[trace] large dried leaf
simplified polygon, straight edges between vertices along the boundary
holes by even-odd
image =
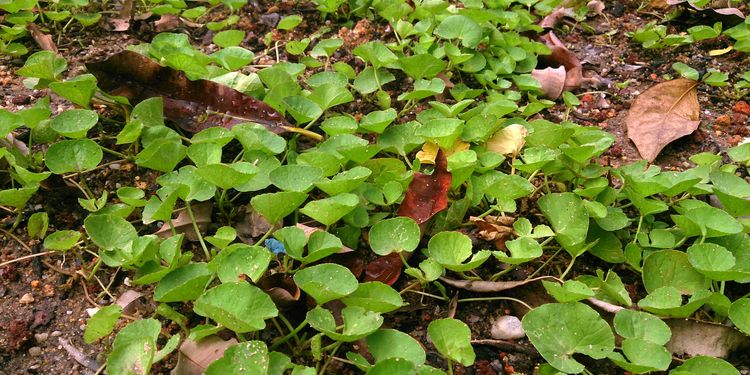
[[[45,34],[37,25],[33,23],[28,23],[26,27],[32,37],[41,49],[53,52],[57,55],[59,53],[58,49],[52,38],[49,34]]]
[[[650,162],[654,160],[664,147],[671,142],[682,137],[690,134],[698,128],[699,124],[700,107],[697,98],[696,81],[684,79],[678,79],[657,84],[644,92],[635,100],[630,109],[626,120],[628,136],[635,144],[642,157]]]
[[[701,355],[726,358],[729,354],[742,347],[747,347],[750,343],[745,335],[733,328],[723,325],[686,319],[669,319],[665,321],[670,327],[672,334],[670,341],[667,343],[667,347],[673,354],[693,356]]]
[[[203,374],[208,366],[216,360],[222,357],[227,348],[237,343],[237,339],[224,340],[216,335],[212,335],[197,342],[189,339],[185,340],[179,349],[178,361],[175,367],[171,373],[173,375],[198,375]]]
[[[172,236],[172,226],[177,234],[184,233],[187,239],[191,241],[199,241],[192,221],[187,210],[181,210],[176,219],[171,220],[172,225],[165,223],[155,234],[162,238],[168,238]],[[213,202],[203,202],[192,206],[193,214],[195,221],[200,231],[204,232],[212,222]]]
[[[560,97],[565,87],[565,85],[567,74],[564,66],[560,66],[556,68],[548,67],[544,69],[534,69],[531,74],[537,80],[541,83],[541,91],[544,96],[551,99],[556,99]]]
[[[278,308],[283,309],[288,308],[296,304],[299,300],[301,295],[301,291],[291,277],[282,273],[277,273],[261,277],[257,284],[261,289],[269,295]]]
[[[164,115],[183,129],[192,132],[197,132],[210,127],[219,126],[230,128],[238,123],[253,122],[261,124],[277,134],[292,131],[293,128],[281,114],[264,102],[223,85],[207,80],[190,80],[181,72],[161,65],[147,57],[132,51],[123,51],[104,61],[87,64],[87,69],[98,78],[99,87],[112,94],[126,96],[134,104],[152,97],[162,97],[164,101]]]
[[[118,12],[116,17],[109,18],[108,21],[109,25],[113,28],[113,31],[127,31],[130,27],[130,23],[132,19],[133,13],[133,0],[122,0],[119,12]]]
[[[401,274],[403,263],[399,253],[393,253],[379,257],[368,263],[365,272],[365,282],[374,281],[378,281],[388,285],[392,285],[397,281]]]
[[[738,8],[732,7],[729,1],[720,0],[714,1],[704,8],[695,5],[694,1],[686,0],[666,0],[666,4],[671,5],[677,5],[681,4],[688,5],[699,12],[703,13],[711,11],[723,17],[725,22],[725,26],[732,26],[742,22],[746,17]]]
[[[448,203],[448,193],[451,183],[451,173],[447,171],[447,157],[441,149],[437,154],[434,172],[430,175],[420,173],[416,173],[408,188],[404,199],[398,210],[398,215],[408,217],[414,219],[418,224],[422,224],[426,222],[433,216],[447,207]]]

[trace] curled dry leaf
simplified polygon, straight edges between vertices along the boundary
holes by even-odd
[[[236,339],[224,340],[218,336],[213,335],[197,341],[186,339],[179,348],[178,361],[174,369],[171,373],[173,375],[198,375],[203,374],[208,366],[213,362],[222,357],[227,348],[238,343]]]
[[[34,23],[30,23],[26,25],[26,29],[28,30],[32,37],[41,49],[53,52],[57,55],[59,53],[58,49],[51,36],[42,32],[38,26]]]
[[[186,238],[191,241],[199,241],[191,219],[187,210],[185,209],[178,214],[177,218],[171,220],[172,225],[177,233],[177,234],[184,233]],[[212,221],[213,203],[211,202],[203,202],[191,206],[196,223],[199,229],[204,233]],[[172,231],[168,222],[163,224],[163,225],[155,234],[162,238],[168,238],[172,236]]]
[[[291,276],[279,273],[269,275],[264,276],[258,281],[257,285],[270,296],[274,303],[281,309],[288,308],[296,304],[299,300],[302,292],[293,280]]]
[[[135,309],[135,303],[139,298],[143,297],[143,294],[131,289],[124,292],[114,303],[118,305],[122,308],[122,312],[126,314],[131,314]]]
[[[130,23],[132,19],[133,13],[133,0],[123,0],[119,11],[116,17],[110,18],[108,21],[109,25],[111,26],[113,31],[121,32],[126,31],[130,28]]]
[[[239,239],[248,244],[255,244],[255,239],[261,236],[271,229],[272,224],[256,211],[255,211],[250,204],[239,208],[238,212],[241,217],[235,226],[236,232]],[[277,229],[281,227],[283,223],[279,222],[272,225]]]
[[[559,281],[559,279],[553,276],[543,276],[530,279],[515,281],[497,281],[457,280],[441,277],[440,280],[453,287],[474,292],[486,293],[499,292],[511,289],[545,279],[551,279]]]
[[[499,250],[507,250],[504,244],[513,232],[512,224],[515,220],[515,218],[507,216],[495,216],[489,215],[482,218],[471,216],[470,220],[479,230],[476,234],[478,238],[495,243],[495,247]]]
[[[666,145],[675,140],[690,134],[697,129],[700,123],[700,108],[697,97],[697,82],[685,79],[678,79],[658,84],[650,88],[637,97],[629,111],[626,120],[628,136],[635,144],[642,158],[652,162]]]
[[[497,131],[486,143],[486,148],[491,151],[508,156],[516,157],[522,149],[525,143],[525,138],[529,132],[522,124],[512,124]]]
[[[551,54],[539,56],[539,61],[547,66],[554,67],[563,66],[566,72],[565,85],[564,90],[568,91],[579,87],[588,80],[584,78],[582,64],[575,54],[568,49],[559,39],[554,33],[550,31],[538,38],[551,49]]]
[[[123,51],[104,61],[87,64],[88,70],[95,75],[102,89],[112,94],[125,96],[134,104],[152,97],[162,97],[164,101],[164,116],[188,132],[197,132],[210,127],[219,126],[230,128],[238,123],[253,122],[261,124],[276,134],[301,130],[291,126],[281,114],[264,102],[226,86],[207,80],[190,80],[181,72],[161,65],[149,58],[132,51]]]
[[[705,322],[688,319],[667,319],[665,321],[671,329],[672,334],[671,339],[665,347],[673,353],[679,355],[685,354],[689,356],[694,356],[701,355],[726,358],[731,353],[741,348],[750,346],[749,338],[735,329],[724,325]]]
[[[564,90],[566,78],[566,72],[565,67],[560,66],[556,68],[548,67],[544,69],[534,69],[531,74],[537,80],[541,83],[541,90],[543,95],[548,98],[553,99],[558,99]]]

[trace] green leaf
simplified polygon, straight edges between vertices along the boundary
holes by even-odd
[[[224,352],[223,356],[210,364],[205,371],[205,375],[267,375],[269,370],[270,360],[268,350],[265,343],[261,341],[247,341],[228,347]]]
[[[699,80],[700,76],[699,72],[695,69],[681,62],[677,62],[672,64],[672,68],[679,74],[683,77],[688,79],[695,80],[695,81]]]
[[[136,238],[137,234],[135,228],[126,220],[120,217],[112,215],[89,215],[84,221],[85,230],[92,241],[103,250],[113,250],[123,248]]]
[[[329,198],[311,201],[302,208],[300,212],[312,218],[322,224],[328,226],[333,224],[350,212],[359,204],[359,199],[356,195],[348,193],[344,193]]]
[[[284,108],[291,114],[298,123],[308,123],[322,116],[323,110],[319,104],[312,100],[302,96],[295,95],[293,96],[289,96],[282,99],[282,103],[284,104]]]
[[[27,231],[30,238],[40,239],[44,238],[47,232],[49,220],[48,214],[45,212],[36,212],[29,217],[27,227]]]
[[[49,84],[49,87],[53,92],[79,106],[88,108],[97,88],[97,80],[92,74],[84,74],[62,82],[53,82]]]
[[[588,285],[576,280],[567,280],[561,285],[555,282],[551,282],[542,280],[543,288],[560,303],[572,302],[576,302],[587,298],[594,297],[595,293]]]
[[[420,230],[418,225],[413,219],[406,217],[397,217],[380,221],[371,227],[369,234],[369,240],[370,246],[375,253],[382,256],[387,255],[394,252],[399,253],[404,251],[411,252],[415,250],[419,244],[421,236]]]
[[[74,109],[63,112],[51,121],[50,127],[61,135],[71,138],[81,138],[85,137],[89,129],[98,123],[98,114],[92,110],[80,109]]]
[[[573,256],[579,256],[585,248],[585,241],[587,237],[589,224],[589,215],[580,197],[573,193],[552,193],[544,196],[538,200],[538,206],[550,223],[556,234],[556,240]]]
[[[422,374],[422,371],[418,372],[414,363],[405,359],[397,357],[389,358],[379,361],[367,371],[367,375],[380,375],[403,374]]]
[[[79,172],[89,170],[95,168],[99,163],[103,157],[102,149],[93,141],[86,139],[81,140],[66,140],[55,143],[48,149],[45,158],[45,164],[50,171],[56,174],[62,174],[72,172]]]
[[[473,255],[471,238],[462,233],[454,231],[445,231],[434,235],[429,241],[427,250],[429,257],[446,268],[458,272],[464,272],[480,266],[491,254],[488,250],[482,250]],[[464,263],[470,256],[471,260],[467,263]]]
[[[360,307],[352,306],[348,306],[341,310],[341,315],[343,322],[343,327],[338,327],[332,313],[320,306],[317,306],[307,313],[307,319],[311,327],[323,333],[327,336],[336,341],[351,342],[358,340],[376,331],[383,324],[383,317],[375,312],[367,311]]]
[[[733,365],[719,358],[704,356],[696,356],[689,359],[682,364],[671,371],[670,374],[681,375],[687,374],[714,375],[739,375],[740,373]]]
[[[200,296],[213,274],[209,269],[208,265],[204,263],[191,263],[175,269],[164,276],[154,290],[154,300],[158,302],[181,302],[194,300]]]
[[[23,67],[17,70],[16,73],[21,76],[32,78],[38,78],[47,81],[56,81],[61,73],[64,72],[67,67],[67,63],[65,59],[56,55],[52,52],[46,50],[37,52],[28,57]]]
[[[617,333],[625,339],[638,339],[659,345],[664,345],[671,339],[671,331],[668,325],[658,318],[648,313],[626,309],[617,312],[614,319],[614,326]]]
[[[380,329],[365,338],[368,349],[377,363],[390,358],[400,358],[405,359],[419,366],[425,363],[426,357],[425,351],[419,342],[407,334],[394,329]]]
[[[442,60],[429,54],[418,54],[416,55],[409,56],[399,59],[398,62],[399,66],[404,72],[415,80],[425,78],[433,78],[445,68],[447,64]]]
[[[663,286],[651,292],[644,298],[638,302],[638,306],[644,310],[662,316],[682,318],[688,317],[710,300],[713,294],[705,290],[698,290],[683,306],[683,298],[679,289],[671,286]]]
[[[271,183],[278,187],[279,189],[287,191],[301,192],[305,193],[312,189],[314,183],[322,178],[323,172],[320,168],[305,165],[293,164],[291,165],[284,165],[277,168],[270,172],[269,176]]]
[[[58,251],[62,251],[67,250],[73,247],[79,240],[81,236],[81,232],[70,230],[59,230],[52,233],[45,238],[43,245],[45,249]]]
[[[210,56],[213,61],[230,71],[239,69],[251,63],[255,56],[253,52],[241,47],[235,46],[230,46],[220,50],[220,51],[214,53]]]
[[[551,303],[540,306],[525,315],[522,321],[523,327],[529,339],[545,360],[558,370],[568,373],[578,373],[584,370],[584,366],[571,356],[576,353],[584,354],[596,359],[606,358],[615,349],[614,336],[609,326],[594,309],[578,302],[573,303]]]
[[[365,167],[357,166],[349,170],[342,172],[330,179],[323,179],[315,182],[315,186],[330,196],[351,192],[363,183],[372,173],[372,171]]]
[[[233,46],[238,46],[244,39],[246,35],[244,31],[240,30],[225,30],[219,32],[214,35],[213,39],[213,43],[222,48]]]
[[[475,353],[471,345],[471,332],[468,326],[460,320],[449,318],[431,321],[429,325],[427,331],[430,338],[440,354],[449,359],[458,362],[465,366],[473,365],[476,357]]]
[[[252,179],[258,172],[258,168],[252,164],[247,162],[236,162],[231,164],[212,164],[200,166],[196,170],[197,174],[216,186],[225,190],[243,185]]]
[[[685,294],[692,294],[699,290],[705,289],[706,285],[706,280],[704,276],[692,267],[686,253],[674,250],[663,250],[652,253],[646,258],[643,265],[643,281],[645,289],[650,293],[661,287],[670,286],[676,288]]]
[[[434,31],[435,35],[447,39],[460,39],[464,47],[473,48],[477,47],[482,38],[482,29],[476,22],[467,16],[459,15],[451,15],[442,21]]]
[[[729,317],[734,325],[743,332],[748,335],[750,335],[750,298],[742,298],[733,302],[729,310]]]
[[[160,332],[161,328],[159,321],[150,318],[138,320],[129,324],[118,333],[114,341],[113,348],[107,359],[106,368],[108,374],[146,374],[150,373],[151,366],[155,358],[157,344],[156,342]]]
[[[319,305],[348,295],[354,292],[358,286],[357,280],[349,269],[337,264],[329,263],[325,263],[302,269],[294,274],[294,281],[300,288],[314,298]]]
[[[364,308],[365,310],[380,313],[385,313],[393,311],[405,305],[398,291],[383,283],[377,281],[369,282],[361,283],[354,292],[343,298],[342,301],[348,306],[358,306]]]
[[[151,143],[142,150],[136,157],[135,163],[139,166],[163,172],[171,172],[186,155],[186,148],[179,139],[162,139]]]
[[[302,192],[290,191],[285,192],[269,193],[254,196],[251,200],[251,204],[253,208],[271,223],[276,223],[296,210],[307,198],[307,194]]]
[[[256,283],[265,273],[273,257],[270,251],[263,247],[257,246],[249,246],[245,244],[237,243],[222,250],[217,257],[212,260],[209,266],[212,270],[216,270],[217,275],[222,283],[237,282],[243,280],[245,276]]]
[[[294,29],[297,26],[304,20],[300,15],[290,15],[282,18],[278,23],[276,27],[279,30],[286,30],[286,31]]]
[[[223,226],[218,228],[216,232],[213,236],[208,236],[204,238],[210,243],[220,249],[226,248],[230,243],[236,239],[237,235],[235,228],[228,226]]]
[[[213,320],[236,332],[241,333],[261,330],[265,328],[264,320],[278,315],[278,310],[269,296],[258,288],[245,282],[225,283],[208,290],[195,301],[194,306],[195,313]]]
[[[115,304],[100,308],[87,322],[83,337],[85,343],[90,344],[110,334],[113,330],[122,313],[122,309],[121,306]]]

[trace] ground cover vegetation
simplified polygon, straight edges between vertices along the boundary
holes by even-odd
[[[711,152],[695,147],[676,153],[673,141],[691,143],[707,124],[700,106],[707,94],[735,103],[738,127],[747,128],[749,75],[739,62],[726,69],[709,61],[728,57],[745,62],[750,45],[750,21],[745,22],[746,4],[735,1],[598,2],[551,0],[340,0],[292,2],[145,0],[119,2],[0,0],[0,52],[13,69],[7,76],[33,95],[0,111],[0,204],[4,245],[12,249],[2,261],[3,298],[26,305],[65,292],[88,316],[59,340],[66,356],[34,369],[43,372],[74,359],[83,371],[113,374],[272,374],[609,373],[736,374],[748,372],[747,344],[750,333],[750,186],[747,181],[750,145],[735,137]],[[557,34],[612,36],[627,36],[620,42],[654,57],[691,48],[709,57],[700,66],[687,59],[670,61],[634,99],[624,120],[627,136],[585,116],[594,95],[616,97],[633,83],[590,72]],[[31,333],[47,323],[41,306],[30,320],[15,318],[1,322],[4,369],[17,372],[47,338]],[[78,36],[129,34],[118,50],[86,60],[71,54]],[[57,286],[9,286],[38,272],[54,274]],[[611,27],[626,11],[654,18],[624,31]],[[594,20],[611,28],[603,33],[587,22]],[[677,168],[663,153],[682,157]],[[623,156],[622,145],[631,143],[629,157]]]

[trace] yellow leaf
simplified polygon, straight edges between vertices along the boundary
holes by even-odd
[[[515,156],[521,151],[525,143],[525,138],[528,133],[527,129],[523,125],[517,124],[512,124],[495,133],[486,143],[486,147],[487,149],[504,155]]]
[[[422,164],[435,164],[436,157],[439,147],[436,143],[426,142],[422,147],[421,151],[417,152],[416,156]],[[461,140],[457,140],[454,144],[450,150],[444,150],[447,157],[455,153],[466,150],[470,149],[470,144]]]

